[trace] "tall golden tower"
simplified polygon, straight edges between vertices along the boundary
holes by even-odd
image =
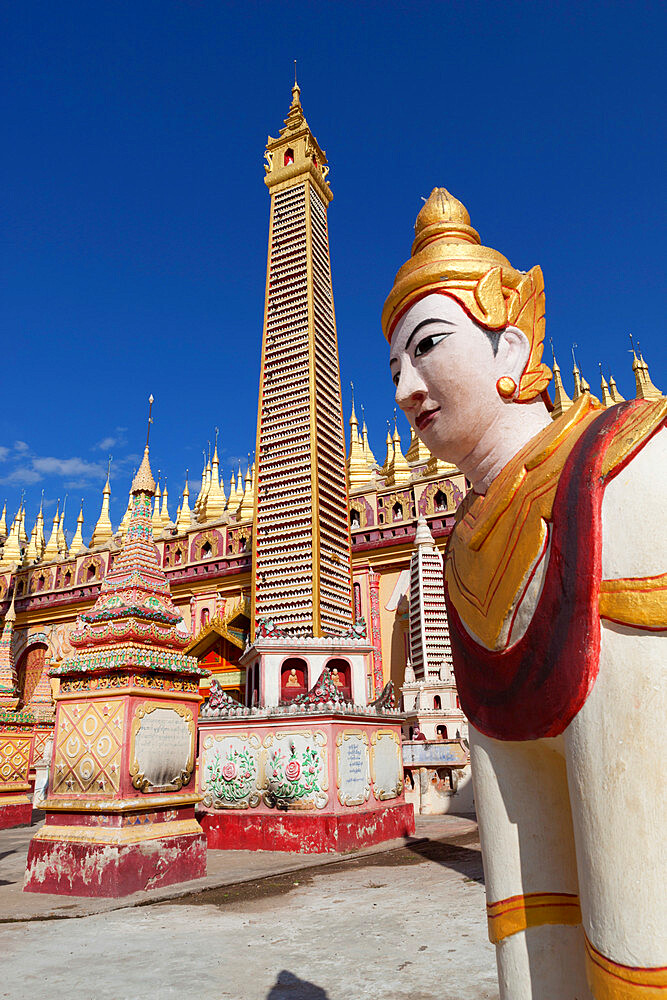
[[[267,138],[265,180],[271,195],[268,256],[256,454],[258,467],[253,554],[252,627],[261,619],[270,618],[278,627],[302,628],[317,636],[346,632],[352,623],[350,538],[341,393],[328,238],[327,207],[333,196],[327,181],[327,159],[308,126],[300,103],[300,90],[295,81],[291,106],[278,138]]]

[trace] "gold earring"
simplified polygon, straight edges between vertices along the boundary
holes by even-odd
[[[511,399],[514,395],[517,389],[517,385],[513,378],[509,376],[501,376],[496,383],[496,389],[501,398],[506,399]]]

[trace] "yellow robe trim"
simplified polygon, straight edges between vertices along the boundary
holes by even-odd
[[[495,944],[509,936],[532,927],[554,924],[577,925],[581,923],[581,914],[579,898],[576,894],[564,893],[531,893],[524,895],[516,895],[487,905],[488,932],[490,941]]]
[[[486,495],[469,494],[460,507],[459,519],[449,544],[446,567],[446,579],[450,598],[463,622],[474,637],[490,649],[502,648],[501,632],[522,588],[544,546],[556,491],[563,466],[581,434],[602,409],[591,402],[590,394],[585,393],[568,411],[537,435],[505,468],[491,485]]]
[[[631,967],[617,963],[603,956],[586,938],[586,967],[589,984],[596,1000],[664,1000],[667,995],[667,967],[655,967],[649,968]]]
[[[485,496],[470,493],[460,506],[457,524],[449,545],[445,572],[450,598],[469,632],[488,649],[502,649],[506,643],[503,629],[521,594],[544,545],[559,479],[567,458],[582,434],[603,408],[585,392],[565,413],[526,445],[493,482]],[[641,405],[628,415],[607,450],[602,473],[606,476],[615,469],[640,442],[654,432],[667,415],[667,398]],[[640,618],[622,622],[642,627]],[[646,613],[651,620],[655,614],[652,610]],[[628,616],[633,613],[626,602]],[[620,608],[620,596],[615,606]]]
[[[654,577],[610,579],[601,581],[599,601],[600,616],[605,619],[628,626],[650,630],[667,629],[667,572]]]

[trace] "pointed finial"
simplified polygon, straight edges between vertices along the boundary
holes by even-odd
[[[40,509],[40,514],[42,513],[43,509],[44,492],[45,492],[43,488],[41,492]]]
[[[574,369],[578,371],[578,368],[575,355],[575,349],[579,346],[575,343],[573,343],[572,346],[571,350],[574,368]]]
[[[147,430],[146,446],[148,449],[149,443],[150,427],[153,421],[152,416],[152,407],[154,400],[152,393],[149,397],[149,410]]]
[[[113,459],[112,455],[108,455],[108,460],[107,481],[109,480],[110,476],[110,467]]]

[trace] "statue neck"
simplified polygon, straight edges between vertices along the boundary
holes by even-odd
[[[472,484],[474,490],[477,494],[484,495],[493,481],[507,464],[523,449],[526,444],[552,422],[548,411],[541,398],[529,403],[508,403],[488,426],[481,437],[468,454],[464,456],[458,464],[461,470]]]

